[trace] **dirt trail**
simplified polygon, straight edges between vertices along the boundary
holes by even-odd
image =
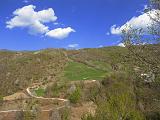
[[[30,87],[26,88],[26,90],[25,91],[16,93],[10,96],[6,96],[5,99],[6,100],[14,100],[20,98],[17,96],[21,95],[25,95],[29,97],[27,98],[34,98],[42,100],[52,100],[59,101],[63,103],[61,106],[54,108],[57,110],[61,110],[59,109],[67,107],[71,108],[71,120],[81,120],[81,116],[85,113],[91,112],[89,113],[93,114],[95,113],[96,105],[95,107],[94,103],[90,102],[86,102],[81,105],[77,106],[74,106],[70,105],[70,103],[68,99],[56,98],[51,98],[39,97],[35,95],[32,91],[34,89],[36,89],[42,87],[42,83],[35,83]],[[7,110],[5,111],[0,111],[0,113],[11,114],[13,114],[17,112],[24,111],[26,110]],[[96,80],[87,80],[83,82],[87,85],[93,85],[91,84],[98,81]],[[48,112],[52,111],[52,109],[42,109],[42,112]],[[76,83],[81,81],[75,81],[72,83]],[[32,111],[31,109],[30,111]]]
[[[57,100],[65,102],[70,100],[67,99],[55,98],[51,98],[39,97],[33,94],[30,90],[31,89],[37,88],[37,86],[33,86],[35,87],[28,87],[26,90],[29,95],[34,98],[41,99],[53,100]]]
[[[24,92],[18,92],[12,95],[4,97],[4,100],[7,101],[9,100],[10,101],[18,99],[25,99],[29,98],[30,95],[30,97],[43,100],[55,100],[64,102],[64,105],[56,108],[56,109],[60,109],[65,107],[68,106],[69,106],[69,100],[67,99],[55,98],[51,98],[39,97],[33,94],[30,90],[30,89],[39,88],[41,85],[41,83],[37,84],[36,82],[32,87],[28,87],[26,90],[26,91],[29,96],[27,96]],[[7,110],[5,111],[0,111],[0,113],[6,113],[13,112],[26,111],[24,110]],[[47,110],[41,110],[44,111],[51,111],[51,109]]]

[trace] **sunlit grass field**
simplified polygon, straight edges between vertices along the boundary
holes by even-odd
[[[94,79],[99,80],[103,79],[106,75],[107,74],[106,71],[100,70],[96,70],[98,69],[93,68],[81,63],[75,62],[69,62],[64,71],[64,77],[68,80],[92,80]]]

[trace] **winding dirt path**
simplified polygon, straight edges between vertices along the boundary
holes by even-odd
[[[70,100],[67,99],[55,98],[51,98],[39,97],[33,94],[32,93],[30,90],[31,89],[37,88],[37,86],[33,86],[35,87],[28,87],[26,90],[29,95],[34,98],[48,100],[56,100],[66,102]]]
[[[60,109],[68,106],[69,106],[69,100],[67,99],[55,98],[51,98],[39,97],[33,94],[30,89],[38,88],[41,86],[38,84],[31,87],[28,87],[26,90],[27,93],[30,97],[43,100],[55,100],[64,102],[64,105],[59,107],[54,108],[58,110]],[[14,112],[27,111],[25,110],[17,110],[16,109],[12,110],[0,111],[0,113],[7,113]],[[42,110],[43,112],[47,112],[52,110],[53,109],[50,109],[46,110]],[[31,109],[30,111],[32,111]]]
[[[51,108],[47,109],[43,109],[40,111],[45,112],[49,112],[53,110],[59,110],[60,109],[65,108],[67,107],[71,109],[71,120],[80,120],[82,115],[85,113],[83,112],[89,112],[93,114],[94,114],[96,106],[92,103],[91,102],[87,103],[85,103],[81,106],[76,106],[78,107],[72,106],[71,106],[69,101],[68,99],[56,98],[51,98],[39,97],[37,96],[32,92],[33,90],[34,89],[42,87],[42,83],[36,83],[34,84],[30,87],[26,88],[25,92],[28,97],[29,95],[29,97],[38,99],[43,100],[51,100],[55,101],[53,100],[61,101],[62,103],[63,104],[59,106],[54,108],[54,109],[53,108],[49,109]],[[12,110],[0,111],[1,114],[5,113],[9,114],[7,113],[13,113],[13,114],[17,112],[26,111],[28,110],[13,110],[15,109]],[[87,80],[83,82],[86,83],[84,84],[90,85],[90,84],[95,82],[98,80]],[[76,82],[74,81],[73,83],[76,83],[77,81]],[[30,111],[32,111],[31,109]]]

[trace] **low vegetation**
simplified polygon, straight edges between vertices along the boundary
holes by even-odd
[[[44,82],[45,83],[53,81],[58,80],[61,75],[61,71],[62,71],[67,61],[67,60],[64,54],[63,50],[52,49],[49,49],[45,50],[28,52],[20,52],[4,51],[0,51],[0,83],[1,81],[0,90],[0,94],[4,95],[2,96],[13,94],[13,93],[23,89],[34,83]]]
[[[82,95],[81,90],[80,88],[76,88],[76,90],[72,92],[69,96],[69,98],[70,102],[76,104],[78,101],[79,103],[79,101],[81,97],[81,93]]]
[[[98,70],[92,67],[90,67],[82,63],[74,62],[69,62],[67,66],[65,67],[64,72],[64,78],[68,80],[90,80],[97,79],[95,80],[103,79],[106,75],[106,71],[100,70]]]
[[[42,88],[39,88],[35,90],[36,95],[39,96],[44,96],[45,92],[46,91]]]
[[[53,49],[49,49],[36,52],[35,51],[29,52],[22,52],[0,51],[1,56],[0,57],[0,76],[1,74],[0,80],[1,84],[0,89],[0,95],[5,96],[13,93],[19,91],[23,90],[34,83],[42,83],[42,87],[34,91],[37,96],[50,97],[57,97],[62,98],[69,99],[73,106],[80,105],[87,102],[91,102],[96,106],[94,114],[89,113],[82,115],[82,120],[115,120],[119,119],[128,120],[158,120],[160,115],[160,104],[159,100],[160,96],[160,88],[158,82],[146,82],[145,79],[140,76],[142,72],[143,65],[139,68],[136,63],[129,55],[128,57],[129,52],[126,48],[118,47],[105,47],[107,48],[92,49],[72,50],[68,50],[58,49],[60,50]],[[67,111],[63,116],[64,120],[68,118],[69,114]],[[93,85],[91,80],[98,80]],[[156,76],[155,80],[158,81],[160,77]]]

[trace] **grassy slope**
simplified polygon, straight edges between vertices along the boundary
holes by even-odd
[[[113,66],[117,66],[120,68],[118,68],[119,70],[122,65],[123,58],[121,56],[126,54],[126,49],[121,47],[105,47],[107,48],[102,48],[96,49],[98,48],[92,49],[87,49],[75,50],[67,51],[67,53],[69,58],[73,62],[69,62],[67,66],[65,67],[64,72],[64,77],[68,80],[78,80],[93,79],[102,80],[105,76],[111,74],[113,71],[114,73]]]
[[[102,78],[106,76],[106,72],[102,70],[98,70],[92,67],[88,67],[87,65],[81,63],[75,62],[69,62],[67,66],[64,71],[64,77],[68,80],[83,80],[88,79],[86,80],[99,79],[104,79]]]

